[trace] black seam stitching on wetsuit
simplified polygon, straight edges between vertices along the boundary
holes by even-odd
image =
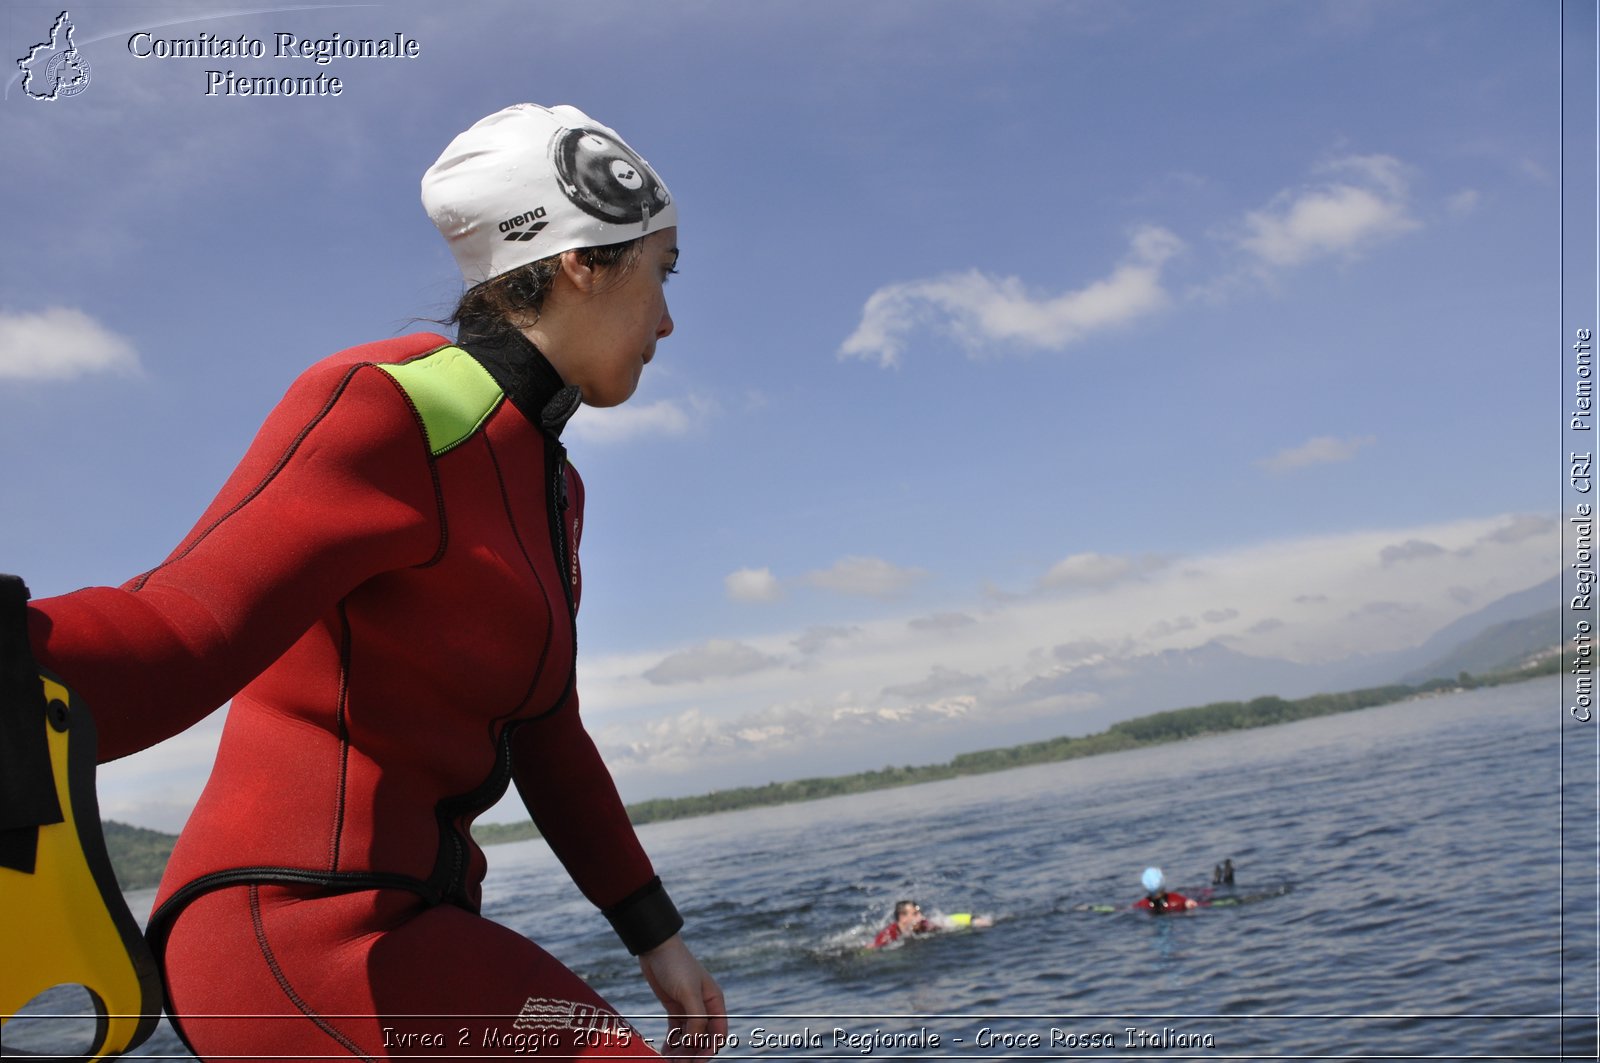
[[[145,929],[146,938],[157,965],[163,972],[163,1001],[170,1022],[181,1043],[198,1058],[197,1053],[183,1024],[183,1017],[173,1004],[165,975],[167,942],[176,920],[191,903],[215,891],[240,885],[268,883],[301,886],[317,886],[336,895],[360,891],[394,889],[412,892],[430,907],[442,903],[444,899],[424,881],[407,876],[383,872],[356,873],[346,872],[332,873],[281,867],[255,866],[227,869],[201,876],[176,889],[151,915]]]
[[[566,480],[568,465],[565,451],[560,442],[547,434],[545,442],[545,479],[548,493],[546,506],[549,520],[552,552],[555,556],[558,577],[569,616],[573,623],[574,645],[576,650],[576,615],[577,611],[576,590],[571,576],[575,567],[576,545],[568,543],[565,514],[569,504]]]
[[[439,542],[434,556],[417,567],[422,568],[431,567],[441,562],[446,555],[449,540],[448,520],[441,479],[436,460],[429,456],[428,465],[436,506],[436,513],[439,525]]]
[[[340,746],[340,755],[335,798],[335,814],[331,841],[329,871],[339,871],[343,828],[345,820],[350,740],[347,715],[350,665],[352,652],[352,633],[345,600],[341,600],[337,607],[341,626],[340,671],[336,711],[337,730]]]
[[[572,652],[566,684],[554,706],[536,719],[551,715],[566,705],[575,691],[578,648],[577,623],[577,590],[571,578],[577,566],[577,543],[568,541],[565,514],[568,507],[567,488],[567,475],[571,467],[566,458],[566,451],[558,439],[546,432],[544,445],[547,498],[548,532],[571,628]]]
[[[547,614],[546,635],[536,667],[523,696],[510,712],[490,722],[491,736],[495,724],[512,715],[530,701],[542,677],[548,662],[548,656],[554,640],[554,630],[557,619],[554,610],[550,608],[550,594],[528,549],[513,509],[505,476],[490,438],[485,433],[483,441],[494,472],[508,524],[525,562],[540,588],[540,596],[546,606]]]
[[[396,390],[410,411],[419,436],[432,485],[439,527],[439,543],[434,555],[416,567],[427,568],[437,564],[443,560],[448,547],[448,530],[447,511],[442,488],[441,476],[437,464],[439,456],[433,453],[422,414],[411,395],[399,381],[389,373],[382,373]],[[399,364],[408,364],[413,361],[430,356],[446,348],[440,347]]]
[[[309,435],[328,415],[342,397],[355,373],[367,364],[351,366],[323,407],[301,430],[286,448],[274,466],[250,492],[193,539],[178,553],[161,564],[137,577],[132,583],[132,590],[141,590],[154,574],[182,559],[199,547],[209,536],[261,494],[285,468]]]
[[[151,915],[145,930],[147,940],[158,957],[164,954],[167,939],[176,919],[191,903],[214,891],[239,885],[274,884],[305,887],[314,886],[333,894],[388,889],[404,890],[416,894],[430,907],[443,903],[444,899],[429,883],[408,875],[382,871],[334,872],[264,865],[225,869],[200,876],[175,890]]]
[[[255,936],[261,952],[280,988],[297,1009],[315,1025],[353,1055],[370,1063],[377,1063],[373,1058],[362,1053],[357,1045],[318,1014],[300,997],[289,983],[267,941],[259,898],[259,886],[252,884],[248,888],[249,904]]]

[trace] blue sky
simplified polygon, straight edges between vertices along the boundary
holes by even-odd
[[[589,488],[580,643],[585,713],[628,799],[933,759],[1011,739],[1100,729],[1111,712],[1091,688],[1062,693],[1077,667],[1136,670],[1154,654],[1207,646],[1309,664],[1416,645],[1450,621],[1558,572],[1561,454],[1559,5],[1521,0],[1277,2],[598,2],[573,4],[379,2],[366,5],[84,4],[70,10],[91,83],[72,98],[29,100],[13,74],[3,103],[6,260],[0,276],[0,444],[10,456],[0,497],[0,569],[22,573],[38,596],[125,579],[159,562],[190,526],[298,370],[340,347],[408,331],[446,313],[461,288],[450,256],[418,204],[419,175],[456,131],[509,102],[573,103],[620,131],[663,175],[680,207],[681,272],[668,289],[676,325],[629,406],[580,413],[567,438]],[[221,713],[182,737],[101,773],[107,815],[175,828],[209,766]],[[415,38],[419,58],[312,61],[269,57],[275,35]],[[137,33],[263,38],[268,59],[137,58],[127,44]],[[339,76],[340,97],[208,98],[206,69],[256,76]],[[45,38],[61,8],[12,0],[2,22],[9,59]]]

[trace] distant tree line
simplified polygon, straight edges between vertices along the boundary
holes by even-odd
[[[1414,696],[1503,684],[1560,672],[1560,655],[1551,655],[1527,667],[1475,677],[1463,671],[1454,680],[1438,679],[1415,685],[1396,684],[1290,700],[1270,695],[1246,701],[1226,701],[1150,714],[1119,722],[1094,735],[1056,738],[958,755],[944,764],[890,767],[847,775],[803,779],[716,791],[698,796],[647,800],[627,806],[630,818],[636,825],[748,808],[778,805],[1025,767],[1390,704]],[[120,884],[125,891],[156,885],[176,839],[169,834],[109,821],[104,824],[105,839]],[[474,838],[483,846],[538,838],[531,821],[512,824],[480,824],[473,827]]]
[[[176,841],[175,835],[107,820],[102,825],[104,839],[120,888],[125,891],[150,887],[158,883]]]
[[[1246,701],[1226,701],[1155,713],[1122,721],[1099,733],[1078,737],[1062,737],[958,755],[944,764],[882,768],[848,775],[802,779],[715,791],[698,796],[652,799],[627,806],[631,821],[640,824],[852,794],[1066,760],[1238,730],[1254,728],[1390,704],[1415,696],[1516,682],[1561,671],[1560,658],[1556,655],[1524,668],[1475,677],[1463,672],[1455,680],[1437,679],[1419,684],[1394,684],[1332,694],[1319,694],[1291,700],[1269,695]],[[539,836],[531,823],[475,825],[474,837],[484,845],[524,840]]]

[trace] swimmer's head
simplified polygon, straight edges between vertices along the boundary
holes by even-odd
[[[677,224],[677,207],[658,174],[615,132],[569,104],[550,108],[524,102],[485,117],[455,138],[422,177],[421,194],[425,209],[447,241],[469,287],[566,250],[623,244]]]
[[[1156,894],[1162,890],[1164,883],[1164,876],[1160,868],[1151,866],[1145,869],[1141,877],[1141,882],[1147,894]]]

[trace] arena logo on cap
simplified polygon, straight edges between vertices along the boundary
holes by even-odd
[[[63,10],[52,25],[48,39],[30,48],[27,54],[16,61],[22,73],[21,88],[30,99],[52,101],[80,94],[87,88],[90,81],[90,67],[73,42],[75,27],[68,11]]]
[[[508,241],[530,241],[549,224],[542,220],[546,215],[545,207],[540,206],[499,223],[498,230],[507,235],[503,238]],[[525,225],[529,225],[528,229],[521,229]]]

